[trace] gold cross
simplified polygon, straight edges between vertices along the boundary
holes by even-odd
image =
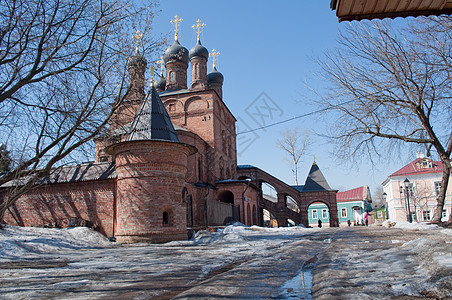
[[[136,34],[131,37],[135,40],[136,45],[135,50],[137,53],[138,51],[139,45],[143,36],[144,36],[143,33],[141,33],[138,29],[136,33]]]
[[[175,19],[171,20],[170,21],[171,24],[175,24],[175,40],[178,40],[178,23],[180,23],[184,20],[181,18],[179,18],[178,14],[177,16],[176,14]]]
[[[216,59],[216,57],[221,54],[216,50],[214,49],[213,48],[212,53],[209,54],[209,57],[212,57],[213,65],[214,69],[216,65],[216,63],[215,65]]]
[[[155,67],[151,65],[149,69],[149,73],[151,74],[151,86],[155,85],[154,84],[154,73],[156,69]]]
[[[163,72],[164,64],[163,55],[158,62],[158,63],[160,66],[160,75],[163,76]]]
[[[201,22],[199,18],[196,22],[196,24],[192,25],[192,28],[196,30],[197,30],[197,39],[200,40],[200,33],[202,29],[203,28],[207,25],[203,23],[201,25]]]

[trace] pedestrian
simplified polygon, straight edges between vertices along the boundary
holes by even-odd
[[[347,220],[348,227],[350,227],[351,223],[350,219]]]
[[[364,213],[364,218],[365,226],[368,226],[368,213],[366,213],[368,212]]]
[[[319,218],[318,223],[318,227],[321,228],[322,226],[322,222]]]

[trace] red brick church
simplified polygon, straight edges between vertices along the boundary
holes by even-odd
[[[337,226],[336,190],[331,190],[318,166],[314,164],[304,186],[291,186],[256,167],[248,165],[237,166],[237,159],[235,118],[227,106],[222,91],[224,77],[215,67],[215,52],[211,53],[214,59],[212,72],[207,73],[208,50],[199,42],[189,51],[180,44],[176,33],[174,43],[164,51],[163,60],[166,70],[166,78],[162,73],[145,94],[145,76],[147,65],[145,58],[137,51],[128,61],[129,85],[122,105],[110,121],[108,134],[95,139],[95,161],[78,165],[58,168],[31,191],[18,200],[5,216],[5,222],[11,225],[64,227],[85,225],[92,226],[107,236],[115,236],[117,241],[126,243],[140,241],[159,242],[186,239],[191,231],[212,226],[219,226],[236,221],[249,225],[264,225],[264,210],[268,211],[279,226],[286,226],[290,223],[308,225],[307,211],[309,205],[315,202],[323,202],[328,206],[330,215],[330,226]],[[277,191],[277,198],[271,199],[262,192],[262,182],[270,183]],[[189,65],[191,69],[190,85],[186,84]],[[2,196],[11,185],[2,186]]]

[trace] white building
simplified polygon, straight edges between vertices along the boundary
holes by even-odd
[[[417,159],[403,167],[391,175],[382,183],[383,189],[386,194],[386,206],[389,219],[401,221],[409,221],[410,217],[408,210],[411,214],[411,220],[415,222],[430,221],[433,217],[436,206],[436,200],[439,194],[443,170],[441,161],[432,161],[430,158],[426,158],[422,152],[417,152]],[[444,209],[442,213],[442,221],[447,221],[451,212],[452,192],[452,183],[449,179]]]

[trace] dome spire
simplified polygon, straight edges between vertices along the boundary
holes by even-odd
[[[202,30],[206,25],[205,23],[201,23],[200,19],[198,19],[195,24],[192,25],[192,28],[196,30],[197,34],[197,40],[200,41],[200,34]]]
[[[170,20],[170,23],[175,25],[175,41],[178,41],[178,24],[182,22],[183,20],[184,19],[180,18],[177,14],[173,20]]]
[[[135,53],[139,54],[139,46],[141,42],[142,37],[143,39],[144,34],[142,33],[138,30],[137,30],[135,35],[132,36],[132,37],[135,41]]]
[[[154,82],[155,84],[154,77],[154,73],[156,69],[152,64],[149,69],[149,73],[151,74],[151,79],[150,86],[151,88],[154,87]]]
[[[212,57],[213,66],[214,70],[216,66],[216,59],[218,58],[215,58],[221,54],[215,49],[214,50],[213,48],[212,53],[209,54],[209,57]]]
[[[158,63],[160,67],[160,76],[163,76],[163,72],[164,64],[163,56],[161,56],[159,61],[158,62]]]

